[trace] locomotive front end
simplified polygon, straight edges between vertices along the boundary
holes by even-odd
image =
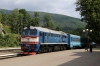
[[[33,51],[35,49],[36,45],[37,43],[38,45],[38,41],[39,37],[37,36],[21,36],[21,50],[26,51]]]
[[[21,44],[20,42],[21,47],[21,51],[24,51],[20,54],[31,54],[36,53],[38,47],[39,41],[38,31],[35,29],[25,28],[27,29],[23,29],[21,35]]]

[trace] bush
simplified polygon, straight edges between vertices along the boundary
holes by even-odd
[[[3,36],[0,34],[0,47],[18,47],[19,45],[19,40],[17,38],[16,39],[14,34],[10,34]]]

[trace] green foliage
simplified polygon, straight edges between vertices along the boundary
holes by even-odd
[[[6,33],[11,33],[10,26],[4,25],[3,27]]]
[[[2,19],[2,14],[0,12],[0,24]]]
[[[10,32],[14,33],[17,33],[18,31],[18,29],[16,29],[18,26],[19,14],[19,10],[18,9],[14,9],[13,11],[9,16],[9,24],[11,27],[9,28],[13,31]]]
[[[12,11],[13,10],[1,9],[0,8],[0,13],[3,13],[4,15],[4,13],[9,15]]]
[[[56,28],[57,31],[60,31],[61,29],[58,25]]]
[[[93,33],[89,33],[90,38],[93,38],[91,39],[97,43],[100,43],[99,39],[100,41],[100,0],[78,0],[76,3],[76,11],[80,11],[81,17],[82,15],[82,20],[86,22],[87,22],[87,24],[86,28],[94,30],[91,32]]]
[[[19,41],[14,37],[16,35],[11,35],[13,34],[12,33],[16,34],[20,35],[19,34],[23,28],[24,27],[32,25],[33,26],[41,26],[43,25],[48,28],[59,30],[63,30],[67,32],[69,30],[74,33],[74,32],[73,31],[77,28],[84,28],[86,24],[87,23],[85,23],[81,21],[80,20],[80,19],[67,16],[63,15],[49,13],[41,12],[34,12],[34,13],[30,11],[30,13],[28,10],[28,12],[24,9],[22,9],[18,10],[17,8],[12,11],[3,9],[0,9],[0,13],[2,13],[2,17],[1,22],[3,25],[4,30],[9,33],[7,34],[9,35],[2,36],[4,37],[0,36],[3,38],[0,38],[0,47],[5,47],[3,46],[12,47],[17,46],[19,45]],[[78,31],[78,29],[76,33],[75,31],[75,34],[79,34],[81,33],[77,33]],[[9,34],[10,32],[11,34]],[[57,26],[59,27],[56,27]]]
[[[18,28],[18,34],[22,32],[21,31],[23,28],[23,19],[24,15],[21,13],[19,13],[19,17]]]
[[[86,25],[86,23],[81,21],[80,19],[68,16],[65,15],[55,14],[43,12],[38,12],[39,14],[39,25],[41,26],[45,25],[43,24],[44,22],[44,15],[49,14],[52,19],[51,23],[53,21],[56,26],[54,27],[58,26],[60,26],[61,29],[65,31],[73,30],[79,28],[84,28]],[[24,9],[20,9],[19,12],[20,13],[23,15],[20,15],[19,20],[19,27],[16,27],[19,29],[19,33],[23,27],[23,26],[27,26],[27,20],[29,25],[31,25],[32,22],[33,26],[35,26],[34,23],[35,25],[34,20],[34,15],[33,11],[27,11]],[[2,14],[6,13],[4,14],[10,15],[12,12],[12,10],[10,10],[0,9],[0,11]],[[25,14],[25,13],[29,13],[26,15],[31,14],[29,15],[33,18],[31,19],[25,19],[23,18],[27,18]],[[9,24],[8,20],[4,21],[1,21],[6,23],[4,24],[7,24]],[[6,17],[8,18],[7,15]],[[4,23],[2,23],[3,25]],[[56,28],[52,28],[54,29]],[[3,18],[3,17],[2,16],[2,18]],[[29,21],[28,22],[28,20],[29,20]],[[20,25],[20,23],[21,23],[21,24]],[[37,24],[37,23],[36,22],[36,24]],[[26,25],[23,25],[24,24]]]
[[[71,17],[64,15],[57,14],[47,13],[48,14],[50,15],[56,26],[60,26],[61,29],[65,31],[73,30],[79,28],[84,28],[86,25],[86,23],[81,21],[81,20],[77,18]],[[47,14],[44,12],[38,12],[40,13],[40,17],[41,21],[40,19],[40,25],[43,25],[44,21],[44,19],[43,19],[45,14]]]
[[[19,41],[20,40],[16,39],[16,35],[14,34],[10,34],[3,36],[1,33],[0,35],[0,47],[18,47],[19,45]]]
[[[45,14],[44,17],[44,21],[43,19],[44,25],[45,27],[54,29],[55,27],[55,25],[50,15],[49,14]]]
[[[22,26],[24,27],[30,25],[30,20],[31,18],[27,11],[24,9],[20,9],[19,12],[20,13],[23,15],[22,22],[23,23]]]
[[[9,25],[8,20],[8,15],[6,14],[2,14],[2,18],[1,23],[5,25]]]
[[[74,30],[69,30],[67,33],[76,35],[83,36],[83,29],[85,28],[78,28]]]
[[[39,26],[39,20],[40,22],[39,13],[38,12],[34,12],[34,18],[31,19],[31,25],[34,26]]]
[[[50,24],[50,28],[53,29],[57,28],[56,27],[54,21],[51,20],[49,24]]]

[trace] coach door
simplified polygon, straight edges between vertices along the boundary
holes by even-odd
[[[40,37],[42,41],[43,44],[44,42],[44,37],[45,39],[44,34],[44,32],[40,32]]]
[[[42,37],[42,41],[44,44],[45,35],[44,31]]]

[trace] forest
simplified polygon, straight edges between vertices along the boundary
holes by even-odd
[[[47,13],[43,12],[39,12],[33,11],[35,12],[29,11],[24,10],[26,9],[19,9],[17,8],[13,10],[0,9],[0,23],[3,25],[1,26],[0,27],[4,28],[4,29],[7,33],[8,34],[4,36],[0,36],[0,41],[1,39],[0,43],[3,43],[1,44],[0,45],[1,48],[3,45],[8,47],[19,46],[19,44],[20,40],[18,39],[20,35],[22,29],[27,26],[43,26],[47,28],[58,30],[64,31],[64,32],[73,34],[80,35],[82,34],[82,31],[86,25],[86,23],[81,21],[80,19],[68,16],[57,14]],[[11,41],[13,38],[13,42]]]

